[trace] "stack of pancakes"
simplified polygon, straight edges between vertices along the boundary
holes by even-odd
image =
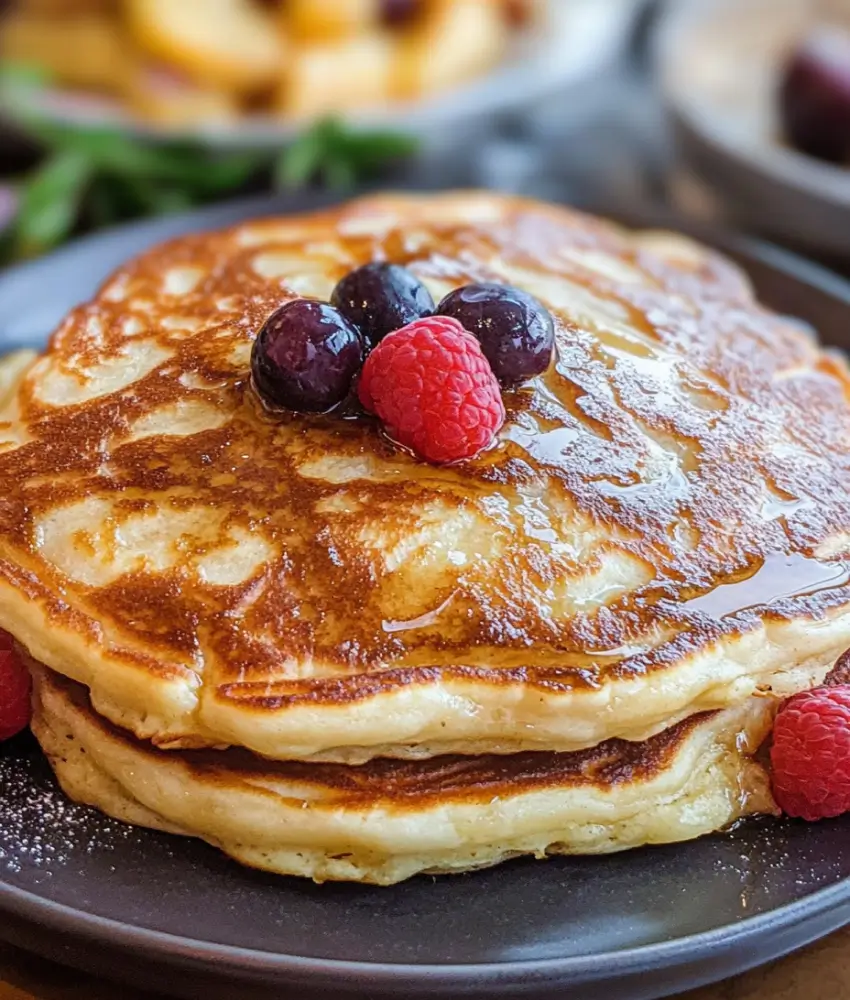
[[[67,793],[126,821],[203,838],[250,866],[316,878],[392,883],[419,872],[466,870],[519,854],[596,853],[696,837],[775,808],[758,753],[781,697],[819,683],[850,640],[850,576],[842,560],[850,541],[850,375],[842,359],[821,349],[802,325],[760,308],[740,270],[710,252],[671,234],[633,234],[569,210],[488,193],[381,197],[308,216],[264,220],[171,242],[126,265],[60,326],[42,357],[10,357],[0,391],[0,623],[13,634],[34,674],[35,731]],[[470,462],[436,468],[396,449],[368,417],[269,415],[250,390],[249,359],[253,338],[271,310],[295,295],[327,299],[339,277],[375,258],[407,264],[436,298],[469,281],[503,281],[535,294],[555,316],[558,356],[548,373],[505,397],[508,418],[495,446]]]

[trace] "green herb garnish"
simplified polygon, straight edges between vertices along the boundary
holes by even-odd
[[[339,119],[329,118],[319,122],[296,140],[277,157],[274,174],[277,187],[285,189],[300,188],[313,179],[319,178],[329,187],[337,189],[350,188],[374,175],[388,163],[406,158],[416,151],[417,143],[412,136],[390,131],[356,131],[345,126]]]
[[[377,174],[389,164],[412,154],[417,147],[415,138],[390,131],[353,129],[336,118],[321,119],[281,151],[218,152],[193,142],[148,143],[128,136],[114,127],[94,127],[52,123],[33,111],[29,97],[48,82],[36,68],[7,64],[0,67],[0,100],[29,134],[43,146],[46,155],[38,167],[18,180],[18,209],[8,240],[13,256],[32,256],[54,247],[79,228],[104,226],[138,217],[184,210],[248,190],[297,189],[316,182],[337,190],[350,189]]]

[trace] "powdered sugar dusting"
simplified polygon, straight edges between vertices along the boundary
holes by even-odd
[[[118,844],[139,837],[139,830],[112,820],[106,820],[93,809],[75,803],[68,799],[47,772],[46,760],[34,769],[32,759],[4,752],[0,757],[0,873],[19,874],[26,868],[36,869],[48,878],[54,870],[67,866],[78,853],[113,852]]]

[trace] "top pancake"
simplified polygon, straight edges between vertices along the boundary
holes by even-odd
[[[0,406],[0,622],[45,664],[90,686],[97,711],[165,747],[240,744],[269,757],[363,760],[369,756],[581,748],[612,738],[641,739],[693,713],[732,704],[761,686],[783,691],[816,681],[850,642],[850,579],[842,561],[850,542],[850,382],[844,361],[820,349],[802,325],[763,310],[737,268],[687,241],[664,234],[633,235],[574,211],[492,194],[457,193],[432,197],[386,195],[310,216],[264,220],[171,242],[120,268],[91,302],[73,311]],[[257,403],[248,381],[251,342],[269,312],[297,294],[325,298],[346,270],[375,258],[405,263],[428,284],[435,298],[471,280],[504,281],[536,294],[555,315],[558,360],[547,374],[505,397],[508,419],[495,448],[453,467],[433,467],[393,448],[370,418],[270,416]]]

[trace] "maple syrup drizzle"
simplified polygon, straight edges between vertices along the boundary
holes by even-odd
[[[454,590],[439,606],[412,619],[406,620],[382,620],[382,627],[383,631],[390,634],[429,627],[438,623],[441,616],[451,603],[456,595]]]
[[[806,597],[850,583],[850,566],[842,562],[827,562],[799,554],[768,556],[752,575],[739,581],[718,586],[704,594],[684,602],[682,608],[689,612],[698,612],[719,619],[753,608],[768,606],[784,599]]]

